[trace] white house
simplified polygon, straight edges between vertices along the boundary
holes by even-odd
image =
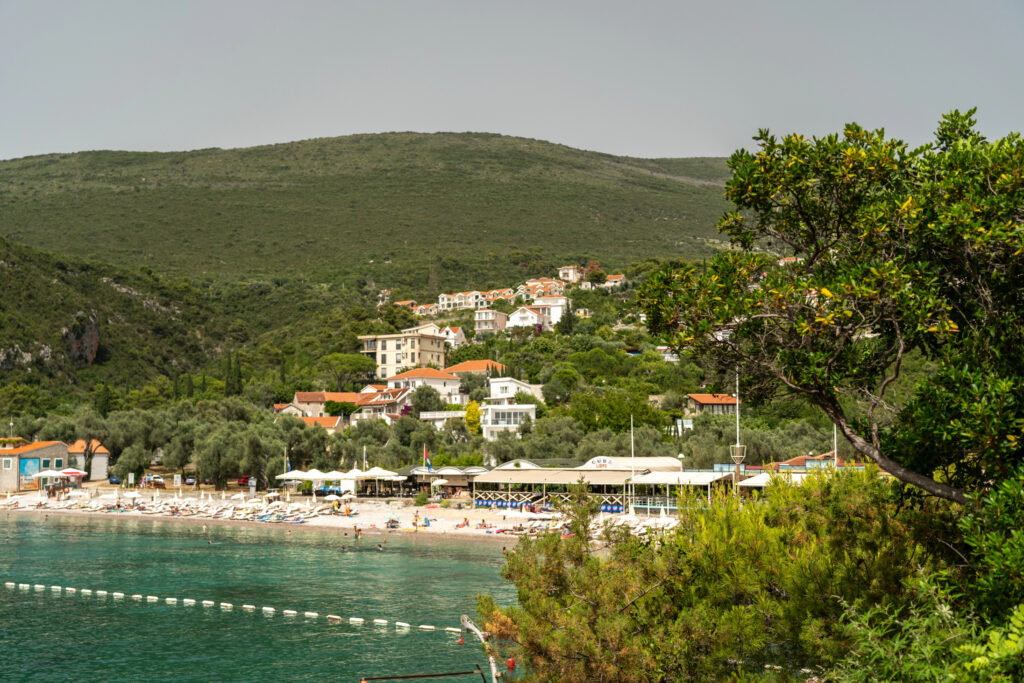
[[[494,440],[499,433],[507,431],[517,432],[519,426],[528,420],[532,422],[536,420],[536,405],[532,403],[520,404],[515,403],[515,395],[521,392],[530,394],[540,398],[540,386],[530,384],[513,378],[503,377],[492,377],[488,379],[489,393],[485,404],[481,406],[481,432],[486,440]]]
[[[562,317],[569,309],[571,302],[568,298],[562,295],[546,295],[535,299],[531,305],[531,308],[539,308],[547,315],[550,325],[556,325]]]
[[[530,306],[522,306],[507,318],[506,328],[522,327],[546,329],[550,329],[550,321],[543,309]]]
[[[440,330],[440,336],[444,337],[447,344],[453,348],[457,348],[466,343],[466,337],[464,332],[461,327],[455,326],[447,326]]]
[[[574,265],[564,266],[559,268],[558,278],[564,282],[573,284],[581,282],[584,278],[584,271],[582,267]]]
[[[489,393],[487,401],[493,404],[513,405],[516,394],[523,393],[531,395],[538,399],[543,401],[543,395],[541,391],[541,385],[533,385],[511,377],[488,377]]]
[[[388,378],[388,385],[390,389],[408,388],[414,390],[422,386],[429,386],[437,390],[444,402],[448,404],[463,404],[464,398],[459,390],[461,383],[460,378],[452,374],[432,368],[417,368],[396,374]]]
[[[483,332],[488,333],[496,333],[505,331],[508,316],[505,313],[498,311],[485,308],[476,310],[475,315],[475,331],[478,335]]]

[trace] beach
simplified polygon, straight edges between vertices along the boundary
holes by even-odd
[[[360,535],[400,534],[409,536],[440,537],[470,541],[514,545],[519,535],[560,531],[562,523],[555,515],[532,515],[509,510],[471,509],[469,499],[457,500],[448,507],[432,504],[421,506],[407,505],[405,500],[359,499],[347,502],[351,515],[344,515],[346,505],[342,503],[340,512],[334,512],[332,504],[318,499],[315,505],[311,497],[294,497],[275,506],[258,497],[251,500],[238,500],[220,493],[204,494],[202,499],[193,495],[177,495],[168,491],[140,493],[137,499],[121,498],[121,508],[111,496],[118,495],[118,489],[92,489],[94,497],[78,497],[63,501],[41,498],[33,492],[0,500],[0,512],[36,515],[59,515],[132,519],[152,519],[200,527],[214,525],[254,526],[280,529],[282,533],[334,530],[341,536],[354,536],[358,528]],[[281,521],[255,521],[268,515]]]

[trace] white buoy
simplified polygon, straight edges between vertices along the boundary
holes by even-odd
[[[116,599],[123,599],[126,595],[122,592],[114,592],[112,596]]]
[[[364,619],[356,617],[350,617],[349,620],[350,623],[359,624],[363,623]]]
[[[68,587],[65,589],[67,593],[72,594],[76,593],[76,589],[72,587]]]
[[[81,589],[80,592],[83,595],[90,595],[92,594],[92,590],[90,589]]]
[[[63,587],[59,586],[51,586],[51,590],[57,592],[61,591]],[[42,586],[41,585],[37,585],[37,590],[41,590]]]
[[[220,608],[224,610],[232,610],[233,608],[233,604],[231,603],[222,602],[221,604],[220,602]]]
[[[395,623],[396,629],[406,629],[410,628],[410,624],[409,624],[405,622],[396,621]]]
[[[140,594],[132,594],[130,599],[137,601],[141,601],[144,597]]]
[[[196,604],[196,602],[194,599],[184,598],[182,602],[183,602],[183,605],[187,606],[191,606]]]
[[[320,615],[316,612],[306,611],[305,613],[304,611],[304,616],[308,618],[316,618]]]
[[[211,607],[215,605],[214,601],[208,600],[203,600],[202,602],[202,606]]]
[[[158,596],[154,596],[150,595],[151,596],[146,596],[146,601],[150,603],[158,602],[159,599]]]
[[[30,584],[26,584],[22,583],[24,584],[19,584],[18,587],[19,589],[26,590],[30,588]]]
[[[377,625],[385,625],[388,623],[387,620],[381,619],[375,619],[374,618],[373,623]]]
[[[297,612],[294,610],[284,610],[283,613],[284,616],[289,616],[293,617],[297,615]]]
[[[251,611],[255,610],[255,606],[253,605],[247,604],[243,604],[242,608],[247,611]]]
[[[429,625],[420,625],[418,629],[428,631],[433,631],[436,627]]]
[[[446,630],[444,631],[455,633],[461,633],[461,629],[458,628],[448,627],[444,629]]]
[[[336,622],[341,620],[341,616],[328,614],[326,618],[328,619],[328,621]]]
[[[265,613],[272,614],[276,612],[275,608],[267,606],[263,606],[261,610]]]
[[[16,584],[13,582],[5,582],[5,587],[10,588],[14,588]]]
[[[169,597],[165,599],[166,604],[174,605],[178,602],[177,598]]]
[[[104,597],[108,595],[108,592],[105,590],[97,590],[95,593],[97,597]]]

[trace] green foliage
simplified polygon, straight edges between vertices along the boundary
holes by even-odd
[[[471,434],[479,434],[481,429],[481,419],[482,415],[478,404],[474,401],[470,401],[466,406],[465,417],[465,423],[468,430]]]
[[[340,271],[347,280],[418,292],[499,286],[527,276],[548,275],[562,263],[553,254],[588,254],[603,261],[623,263],[661,253],[699,258],[713,253],[713,218],[725,208],[721,195],[722,160],[660,160],[625,159],[532,140],[485,134],[433,134],[396,133],[313,140],[236,150],[213,149],[171,153],[93,152],[39,156],[0,162],[0,187],[4,187],[0,234],[44,248],[67,251],[135,269],[143,265],[178,277],[226,279],[290,277],[302,272],[315,281],[333,280]],[[387,242],[363,239],[366,234],[389,234]],[[718,169],[711,181],[702,177],[708,168]],[[318,249],[323,244],[344,245],[343,249]],[[618,239],[627,230],[631,240]]]
[[[324,409],[327,414],[333,416],[348,416],[359,410],[359,406],[353,403],[347,402],[325,401],[324,405]]]
[[[615,388],[578,391],[573,394],[569,405],[562,410],[589,431],[600,429],[607,429],[616,432],[628,431],[631,425],[648,425],[661,428],[667,424],[666,416],[649,402],[646,395],[642,395]]]
[[[905,482],[949,499],[965,503],[965,494],[1022,461],[1024,366],[1018,351],[1024,343],[1024,312],[1018,283],[1024,276],[1020,255],[1024,245],[1019,209],[1024,200],[1024,140],[1016,133],[991,143],[974,132],[973,111],[945,115],[933,144],[911,151],[904,143],[850,123],[840,135],[809,140],[796,133],[780,140],[761,130],[756,151],[737,151],[729,161],[733,174],[725,193],[737,208],[723,217],[719,226],[743,251],[723,253],[701,269],[666,270],[649,278],[639,297],[651,329],[722,370],[740,371],[752,400],[764,399],[780,389],[803,397],[826,412],[856,449]],[[936,364],[936,369],[894,416],[887,394],[911,350]],[[782,266],[752,250],[761,246],[786,249],[798,259]]]
[[[967,643],[957,648],[957,653],[971,658],[953,670],[955,675],[967,674],[962,676],[962,680],[979,680],[1006,683],[1023,680],[1024,676],[1024,604],[1018,604],[1011,614],[1005,626],[991,629],[985,633],[980,643]]]
[[[900,611],[915,598],[905,586],[919,573],[933,571],[940,563],[920,546],[912,534],[920,511],[901,511],[891,487],[873,471],[814,477],[801,487],[777,482],[766,501],[741,506],[729,495],[707,508],[696,498],[684,498],[679,528],[657,540],[633,538],[612,527],[601,532],[607,549],[596,553],[587,539],[594,520],[595,505],[579,496],[569,511],[574,536],[559,538],[556,534],[521,540],[502,573],[517,586],[517,601],[505,608],[484,597],[478,605],[484,622],[506,654],[517,657],[528,666],[527,680],[614,681],[628,671],[631,680],[712,680],[760,676],[769,667],[793,678],[803,669],[829,668],[847,655],[849,634],[839,620],[849,606]],[[934,506],[929,513],[945,514]]]
[[[415,506],[423,506],[427,504],[428,500],[428,494],[424,491],[419,491],[415,496],[413,501]]]
[[[352,353],[333,353],[322,358],[319,364],[322,370],[333,382],[338,392],[342,392],[352,388],[353,384],[367,379],[376,368],[376,362],[368,356]]]
[[[421,412],[442,411],[446,410],[446,405],[442,399],[439,392],[434,388],[426,385],[422,385],[414,390],[410,398],[411,408],[411,417],[418,418]]]

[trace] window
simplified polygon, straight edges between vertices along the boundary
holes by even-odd
[[[13,458],[4,458],[2,466],[4,470],[8,470],[12,469],[13,465]]]
[[[380,356],[379,364],[383,365],[387,364],[387,355],[382,353]]]
[[[63,466],[63,460],[58,458],[59,459],[54,459],[54,465],[55,469],[62,468]]]
[[[43,459],[41,465],[42,469],[49,469],[51,465],[51,461],[48,459]]]

